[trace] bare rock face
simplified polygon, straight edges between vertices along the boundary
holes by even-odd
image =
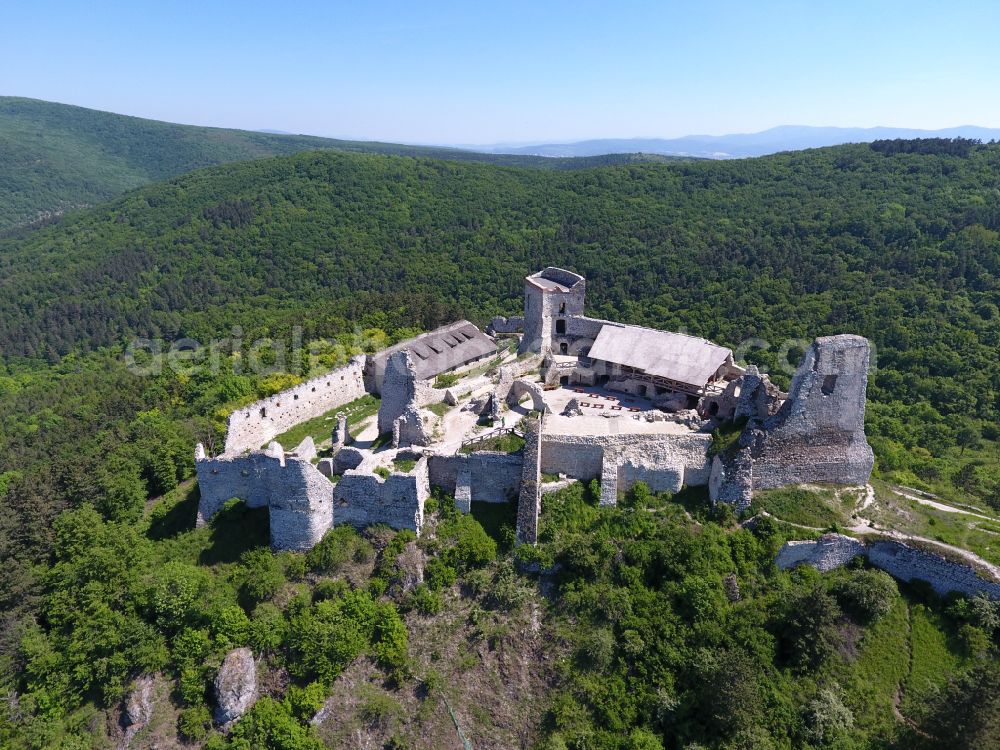
[[[146,725],[151,720],[152,710],[154,680],[152,675],[142,675],[136,681],[127,699],[122,718],[123,724],[127,727],[135,727],[137,731]]]
[[[399,583],[403,593],[407,593],[411,591],[424,581],[424,553],[414,542],[409,542],[404,549],[397,557],[396,561],[399,572]]]
[[[215,715],[216,723],[224,726],[230,724],[242,716],[256,701],[257,691],[256,667],[252,651],[245,647],[232,650],[225,658],[214,682],[217,704]]]
[[[126,700],[120,719],[120,725],[124,730],[124,734],[118,746],[119,750],[127,750],[130,746],[136,735],[148,725],[152,718],[153,711],[155,680],[153,676],[147,674],[139,677],[135,682]]]

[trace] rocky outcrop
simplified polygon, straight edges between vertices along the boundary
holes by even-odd
[[[399,585],[402,593],[408,593],[424,582],[424,553],[415,542],[409,542],[401,553],[396,558]]]
[[[227,726],[238,719],[248,711],[257,699],[257,687],[256,664],[251,650],[245,647],[232,650],[225,658],[217,674],[214,684],[217,705],[214,718],[219,726]]]
[[[124,730],[124,736],[119,747],[124,750],[129,748],[135,736],[150,723],[153,714],[155,679],[153,675],[146,674],[139,677],[135,682],[126,699],[120,719],[120,723]]]

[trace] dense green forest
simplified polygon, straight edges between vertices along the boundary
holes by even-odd
[[[206,166],[319,149],[403,155],[553,169],[568,169],[636,161],[669,161],[669,157],[636,154],[576,159],[546,159],[542,157],[493,155],[453,149],[345,140],[182,125],[132,117],[73,106],[16,97],[0,97],[0,232],[21,224],[38,221],[71,208],[95,204],[137,187]]]
[[[317,340],[315,366],[331,363],[334,352],[387,341],[463,316],[480,322],[519,309],[523,275],[553,263],[587,275],[590,313],[702,335],[734,347],[753,337],[772,344],[745,353],[787,384],[781,365],[815,335],[852,331],[873,339],[878,359],[869,390],[868,430],[882,476],[1000,503],[997,461],[983,458],[998,436],[1000,319],[1000,146],[924,147],[918,149],[848,146],[741,161],[627,165],[572,171],[545,171],[364,154],[312,153],[209,168],[135,191],[109,203],[0,240],[0,643],[1,688],[12,697],[0,711],[0,743],[20,747],[102,747],[101,721],[140,671],[158,671],[170,683],[181,735],[214,747],[228,746],[207,728],[206,687],[222,651],[249,643],[280,679],[228,743],[233,747],[308,747],[341,741],[306,726],[318,699],[339,690],[341,671],[371,668],[366,680],[382,685],[357,720],[378,725],[388,748],[417,745],[420,715],[444,717],[437,698],[460,699],[471,648],[481,662],[517,648],[525,622],[538,617],[553,661],[539,671],[528,714],[540,721],[532,740],[543,748],[697,748],[987,746],[996,743],[997,692],[968,687],[995,684],[998,613],[988,603],[945,602],[858,568],[827,576],[776,573],[768,562],[786,529],[740,529],[697,497],[664,498],[635,493],[619,510],[597,510],[592,489],[576,485],[546,506],[538,552],[511,549],[509,526],[457,518],[439,497],[439,534],[429,538],[427,587],[403,593],[394,583],[405,534],[338,532],[314,555],[272,555],[263,545],[261,518],[235,506],[213,527],[193,529],[192,443],[220,439],[220,418],[231,405],[269,394],[308,372],[309,361],[263,375],[238,370],[241,354],[223,345],[220,368],[168,369],[140,378],[125,368],[124,348],[133,336],[168,339],[264,338]],[[435,661],[412,638],[449,613],[460,618],[467,651]],[[522,571],[552,564],[558,572],[539,577]]]

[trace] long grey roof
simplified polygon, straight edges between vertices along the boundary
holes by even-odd
[[[705,386],[732,353],[729,349],[697,337],[634,326],[603,325],[588,354],[590,358],[611,362],[639,369],[650,375],[662,377],[700,388]]]
[[[381,374],[384,370],[385,362],[392,353],[402,350],[409,350],[418,379],[428,379],[483,356],[495,353],[497,348],[495,342],[483,333],[472,322],[461,320],[399,343],[378,353],[374,357],[377,372]]]

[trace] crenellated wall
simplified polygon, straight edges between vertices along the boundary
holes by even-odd
[[[363,378],[365,356],[359,356],[351,359],[347,365],[320,376],[311,379],[292,388],[235,410],[228,419],[224,454],[231,455],[256,450],[296,425],[356,400],[366,394]]]

